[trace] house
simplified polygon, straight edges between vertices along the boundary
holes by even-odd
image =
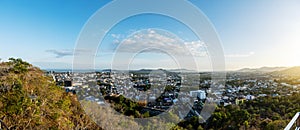
[[[251,95],[247,95],[246,98],[247,100],[251,100],[255,99],[255,96]]]
[[[206,94],[205,91],[201,90],[197,90],[195,91],[190,91],[190,96],[196,98],[198,97],[200,99],[205,99],[206,98]]]

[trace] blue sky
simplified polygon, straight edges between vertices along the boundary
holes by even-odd
[[[215,0],[205,1],[191,0],[190,2],[199,8],[208,17],[215,28],[222,43],[223,50],[225,54],[226,69],[233,70],[246,67],[277,66],[295,66],[300,65],[300,36],[300,1],[294,0],[285,1],[283,0],[266,0],[262,1],[258,0],[235,0],[219,1]],[[70,68],[73,60],[72,53],[76,44],[77,38],[81,30],[89,18],[99,9],[111,1],[101,0],[68,0],[64,1],[56,0],[17,0],[13,1],[5,0],[0,0],[0,58],[5,60],[11,57],[18,57],[28,61],[42,68]],[[111,62],[113,52],[120,43],[132,38],[134,34],[144,35],[149,29],[159,33],[154,36],[161,36],[161,33],[165,32],[182,40],[182,43],[194,43],[200,41],[187,26],[171,18],[164,16],[149,14],[145,14],[129,18],[120,22],[110,30],[107,30],[107,34],[99,48],[98,55],[95,59],[97,68],[108,68]],[[135,69],[140,68],[176,68],[176,64],[172,58],[166,54],[144,53],[136,57],[133,62],[131,68]],[[209,63],[209,59],[205,56],[200,56],[197,60],[200,70],[206,70],[210,68]],[[151,64],[152,61],[158,61],[162,64]]]

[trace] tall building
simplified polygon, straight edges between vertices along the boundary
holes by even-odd
[[[206,94],[205,91],[201,90],[197,90],[195,91],[190,91],[190,96],[197,98],[198,97],[200,99],[205,99],[206,98]]]

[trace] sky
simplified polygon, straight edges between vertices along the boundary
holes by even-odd
[[[287,1],[283,0],[230,0],[222,1],[212,0],[206,1],[190,0],[191,3],[204,13],[214,27],[221,42],[224,54],[226,70],[235,70],[243,68],[254,68],[266,66],[300,66],[300,1],[296,0],[291,0]],[[79,35],[89,19],[95,14],[97,10],[101,9],[111,1],[105,0],[42,0],[16,0],[12,1],[8,0],[0,0],[0,58],[5,61],[10,57],[21,58],[43,69],[67,69],[72,68],[73,55]],[[109,30],[103,30],[107,33],[99,45],[97,53],[94,57],[95,59],[95,68],[102,69],[111,67],[136,69],[147,68],[165,68],[174,69],[179,68],[194,69],[201,71],[212,69],[211,62],[209,53],[206,48],[207,43],[203,42],[201,38],[197,37],[191,29],[183,23],[173,18],[162,15],[145,13],[127,18],[121,21]],[[184,60],[193,57],[197,66],[196,69]],[[121,11],[119,8],[115,8],[115,12],[111,12],[111,16]],[[178,67],[178,62],[186,64]],[[137,54],[130,54],[138,51],[142,51]],[[126,61],[128,57],[130,57],[128,64]],[[182,59],[175,59],[180,56]]]

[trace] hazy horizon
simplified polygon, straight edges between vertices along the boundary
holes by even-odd
[[[64,68],[40,68],[40,69],[48,71],[73,71],[71,70],[80,71],[85,71],[90,70],[95,71],[93,70],[98,71],[104,70],[108,70],[111,68],[103,68],[87,69],[80,69]],[[137,70],[156,70],[161,69],[170,71],[179,70],[193,71],[198,72],[210,72],[214,70],[198,70],[200,71],[193,70],[182,68],[137,68],[133,69],[129,69],[134,71]],[[237,71],[245,69],[253,69],[270,68],[282,68],[286,69],[296,67],[300,67],[300,66],[261,66],[263,67],[253,68],[246,68],[248,67],[236,69],[230,70],[224,70],[227,71]],[[118,70],[120,69],[111,69],[114,70]],[[121,71],[123,71],[123,70],[119,70]]]

